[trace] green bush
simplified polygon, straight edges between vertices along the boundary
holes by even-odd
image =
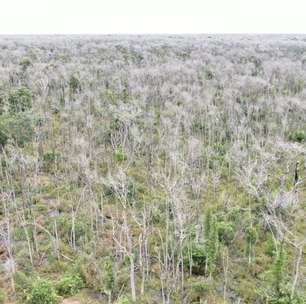
[[[30,293],[27,298],[27,303],[32,304],[53,304],[57,302],[56,299],[56,295],[54,289],[50,283],[50,282],[44,279],[39,278],[34,281],[33,286]]]
[[[6,299],[6,296],[4,290],[0,289],[0,304],[4,304]]]
[[[224,245],[229,245],[232,240],[234,239],[234,230],[231,224],[230,223],[222,222],[218,222],[217,224],[218,238],[220,242],[226,244]]]
[[[192,277],[188,279],[187,284],[188,291],[188,295],[190,299],[190,303],[197,303],[202,299],[206,297],[210,293],[213,288],[213,282],[211,281],[205,280],[205,278],[203,277],[198,277],[196,278]]]
[[[122,148],[119,148],[115,150],[115,158],[117,162],[121,162],[125,160],[126,160],[126,156]]]
[[[23,299],[26,298],[27,293],[31,288],[32,285],[31,278],[24,273],[20,271],[17,271],[14,276],[15,284],[16,291],[19,297]]]
[[[71,218],[65,214],[61,214],[58,218],[57,226],[58,228],[59,233],[64,240],[69,241],[71,236],[71,232],[73,227]],[[88,230],[88,224],[86,216],[81,216],[76,218],[74,225],[75,236],[76,244],[79,244],[81,240],[85,238]]]
[[[69,79],[69,84],[70,92],[74,94],[80,92],[81,90],[81,85],[80,81],[75,75],[71,75]]]
[[[131,300],[126,296],[122,296],[114,303],[119,304],[132,304]]]
[[[32,65],[31,60],[28,58],[23,58],[20,62],[19,64],[24,72],[25,71],[26,71],[27,68]]]
[[[13,140],[16,144],[20,146],[24,146],[28,142],[32,140],[34,134],[33,121],[31,116],[20,113],[13,115],[4,115],[0,116],[0,145],[4,147],[9,139]]]
[[[43,170],[46,172],[51,172],[54,168],[57,162],[60,158],[60,153],[54,152],[55,151],[51,151],[46,153],[43,155]]]
[[[111,258],[110,257],[106,257],[102,260],[101,264],[103,272],[103,292],[110,294],[114,287],[115,280],[113,267]]]
[[[196,280],[192,281],[190,280],[191,282],[189,286],[194,293],[200,294],[204,295],[202,294],[209,292],[211,289],[211,281],[209,285],[209,283],[203,280]]]
[[[60,279],[56,285],[56,290],[59,295],[64,296],[72,296],[76,294],[83,288],[84,288],[84,283],[80,276],[78,275],[66,275],[61,278]]]
[[[289,140],[301,143],[302,141],[303,143],[306,139],[306,132],[303,130],[297,130],[289,134]]]
[[[10,113],[13,113],[24,112],[31,109],[32,105],[32,93],[30,89],[24,86],[23,86],[19,88],[10,93],[8,99],[9,105],[9,109]]]
[[[5,146],[7,142],[9,137],[8,138],[7,130],[5,122],[0,118],[0,148]]]
[[[205,273],[205,269],[207,260],[207,253],[205,245],[201,244],[195,244],[197,243],[193,244],[191,248],[191,253],[186,246],[184,253],[184,264],[186,268],[190,268],[190,260],[189,255],[191,255],[192,263],[192,273],[196,275],[202,275]]]

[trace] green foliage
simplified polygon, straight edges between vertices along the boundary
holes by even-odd
[[[122,148],[119,148],[115,150],[115,154],[114,155],[117,162],[121,162],[125,160],[126,160],[126,156]]]
[[[83,288],[84,288],[84,283],[82,279],[79,275],[65,275],[58,280],[60,281],[57,282],[55,287],[58,294],[62,296],[72,296],[76,294]]]
[[[301,143],[304,142],[305,142],[306,138],[306,132],[303,130],[298,130],[291,132],[289,135],[289,140]]]
[[[27,292],[31,289],[32,283],[31,277],[20,271],[17,271],[14,276],[15,284],[16,291],[20,298],[24,299],[26,296]]]
[[[31,109],[32,105],[32,93],[30,89],[24,86],[22,86],[10,93],[8,99],[9,105],[9,109],[10,113],[15,113],[24,112]]]
[[[0,116],[0,147],[4,147],[5,146],[7,142],[9,137],[8,134],[7,124],[5,120]]]
[[[247,243],[250,244],[254,245],[256,243],[258,236],[256,229],[252,226],[251,225],[249,226],[245,229],[245,234]]]
[[[21,113],[17,113],[14,115],[4,115],[0,116],[0,146],[4,146],[10,138],[13,142],[20,146],[24,146],[24,145],[32,140],[34,134],[33,121],[30,115],[25,114]]]
[[[206,264],[207,258],[207,254],[205,245],[201,244],[198,244],[194,243],[191,248],[191,252],[190,253],[187,247],[186,247],[184,251],[184,263],[186,268],[190,267],[189,255],[191,256],[192,262],[192,273],[196,275],[204,275],[205,271]]]
[[[3,289],[0,289],[0,304],[4,304],[6,299],[6,295]]]
[[[34,281],[34,282],[31,290],[29,295],[27,297],[27,303],[32,304],[52,304],[56,303],[56,295],[54,289],[49,281],[39,278]]]
[[[285,254],[283,246],[283,244],[281,244],[280,249],[275,255],[274,262],[272,266],[271,273],[271,284],[272,286],[275,290],[278,295],[281,293],[281,286],[283,282],[284,278],[284,270],[285,258]]]
[[[26,71],[28,67],[32,65],[31,60],[28,58],[23,58],[20,62],[19,64],[24,72],[25,71]]]
[[[80,255],[82,256],[79,256],[74,265],[72,271],[71,269],[71,273],[79,276],[82,280],[83,281],[86,288],[89,288],[97,292],[101,292],[101,277],[99,272],[97,269],[97,265],[96,263],[92,263],[92,261],[89,257],[85,255]]]
[[[266,288],[266,292],[263,298],[265,302],[263,303],[272,304],[304,304],[306,303],[306,299],[305,295],[301,294],[300,292],[296,291],[292,298],[291,293],[291,284],[282,284],[280,291],[278,294],[276,294]]]
[[[63,239],[70,240],[71,236],[71,232],[73,227],[71,217],[68,216],[64,214],[61,214],[58,218],[57,226],[60,234],[61,235]],[[84,238],[86,236],[87,228],[87,221],[86,223],[87,218],[83,216],[80,216],[75,219],[74,227],[76,244],[77,243],[78,244],[80,240]]]
[[[264,274],[263,281],[263,285],[259,292],[259,293],[266,303],[273,304],[304,304],[306,300],[305,296],[302,295],[297,289],[292,298],[291,289],[292,283],[285,270],[286,257],[284,244],[283,242],[278,245],[275,251],[273,263],[269,271]]]
[[[207,257],[207,268],[210,274],[214,272],[216,266],[216,262],[218,257],[218,253],[219,243],[218,236],[217,223],[215,217],[210,214],[210,212],[209,212],[206,217],[205,225],[206,229],[205,234],[206,239],[205,240],[205,246]]]
[[[212,217],[211,210],[208,210],[205,215],[204,228],[204,234],[205,240],[208,240],[210,236],[211,232],[212,222]]]
[[[107,257],[102,260],[102,264],[103,278],[103,291],[108,294],[113,290],[115,282],[115,278],[114,273],[112,261],[109,257]]]
[[[256,229],[252,225],[248,225],[245,230],[246,248],[246,255],[249,259],[249,263],[251,263],[252,258],[254,254],[254,248],[258,238],[258,234]]]
[[[126,296],[122,296],[114,303],[117,304],[132,304],[132,301]]]
[[[209,281],[203,277],[199,277],[195,278],[191,277],[188,281],[187,284],[189,292],[188,295],[190,299],[191,303],[196,303],[201,302],[201,299],[203,299],[207,297],[207,296],[211,291],[213,286],[212,285],[212,281]]]
[[[192,273],[198,275],[204,275],[208,271],[210,275],[214,272],[216,265],[217,260],[219,253],[219,232],[222,240],[224,239],[224,241],[231,238],[229,231],[225,230],[225,225],[220,224],[220,232],[219,230],[215,216],[212,215],[210,210],[207,211],[204,223],[205,230],[204,232],[205,240],[205,244],[198,244],[196,243],[192,244],[191,249],[187,247],[184,248],[184,261],[186,267],[190,267],[190,256],[192,261]]]
[[[209,291],[210,291],[211,287],[210,284],[209,284],[205,281],[203,281],[195,280],[193,284],[190,286],[193,292],[200,294],[203,294]]]
[[[70,92],[74,94],[80,92],[81,90],[81,85],[80,81],[75,75],[71,75],[69,79],[69,84]]]
[[[20,41],[1,46],[11,56],[1,64],[8,73],[0,85],[0,184],[1,190],[0,221],[4,218],[4,232],[9,234],[17,270],[15,277],[17,298],[22,303],[38,303],[37,294],[52,294],[52,284],[38,286],[33,270],[51,281],[59,295],[68,296],[78,293],[78,298],[100,294],[103,302],[130,303],[129,293],[131,286],[131,253],[135,264],[135,286],[139,303],[160,303],[164,301],[183,303],[301,303],[306,300],[298,293],[303,287],[303,270],[299,273],[295,294],[291,297],[297,259],[294,246],[286,241],[282,249],[269,237],[275,223],[279,221],[289,229],[296,244],[301,244],[305,235],[306,193],[303,182],[297,185],[299,204],[290,204],[295,160],[299,160],[298,174],[302,182],[305,178],[303,148],[306,144],[306,121],[303,99],[306,84],[301,81],[306,64],[303,42],[282,40],[280,50],[275,41],[259,48],[249,39],[230,39],[169,37],[156,40],[147,39],[138,44],[137,39],[107,39],[102,42],[96,37],[92,39],[70,39],[71,49],[62,38],[57,42],[39,43],[33,50],[24,39],[21,44],[31,60],[19,56]],[[9,271],[11,261],[4,258],[1,271]],[[48,83],[41,83],[41,74],[50,74]],[[271,221],[270,206],[279,204]],[[4,277],[0,281],[5,289],[11,282]],[[19,86],[27,83],[33,85],[33,95],[29,88]],[[124,129],[128,133],[123,143],[121,136]],[[98,299],[81,299],[90,304]],[[179,250],[183,245],[183,262]],[[284,135],[290,144],[283,143]],[[39,61],[44,58],[42,70]],[[122,198],[127,200],[123,209]],[[305,261],[301,255],[301,268]],[[125,180],[120,179],[121,170]],[[144,283],[142,269],[146,274]],[[141,287],[146,288],[140,296]],[[301,95],[293,97],[296,91]]]
[[[43,156],[43,167],[44,171],[49,172],[51,172],[54,168],[56,163],[60,158],[60,154],[56,152],[52,151],[48,152],[46,152]]]
[[[234,229],[231,223],[225,222],[218,222],[217,225],[218,234],[218,238],[220,242],[226,245],[230,245],[231,241],[234,239]]]

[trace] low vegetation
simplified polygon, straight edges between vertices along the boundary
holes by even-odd
[[[72,299],[81,303],[147,304],[196,303],[223,303],[298,304],[306,303],[306,192],[305,175],[306,137],[306,40],[304,36],[219,36],[182,36],[0,37],[0,303],[55,304]]]

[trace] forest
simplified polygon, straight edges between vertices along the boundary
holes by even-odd
[[[299,35],[71,35],[67,36],[0,36],[0,303],[21,304],[231,304],[306,304],[306,36]]]

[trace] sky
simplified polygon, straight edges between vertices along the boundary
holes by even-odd
[[[0,0],[0,34],[150,34],[216,33],[306,33],[306,0]]]

